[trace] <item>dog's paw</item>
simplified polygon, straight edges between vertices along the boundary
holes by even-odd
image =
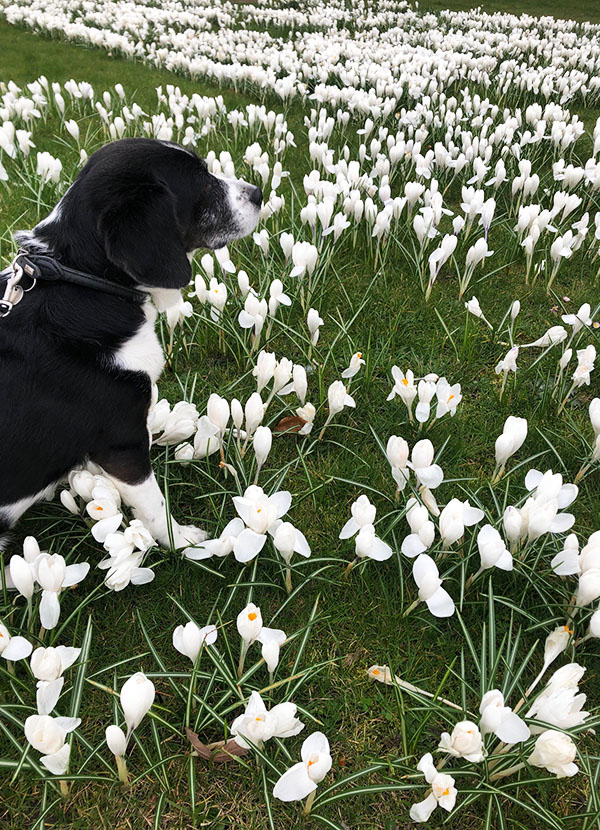
[[[179,549],[199,544],[207,539],[208,535],[204,530],[195,526],[179,526],[176,533],[174,533],[174,538],[173,540],[175,549]]]

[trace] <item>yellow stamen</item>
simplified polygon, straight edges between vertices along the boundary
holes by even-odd
[[[403,378],[402,381],[403,384],[406,388],[408,385],[408,380],[405,378]]]
[[[450,790],[448,789],[450,788],[447,788],[443,791],[442,796],[446,796],[449,795]]]
[[[373,675],[378,675],[380,673],[378,669],[374,669],[373,671]]]
[[[563,625],[563,630],[573,636],[574,630],[570,629],[569,628],[566,624],[564,627]]]
[[[450,397],[448,399],[447,403],[448,403],[455,397],[454,395],[450,395]]]
[[[253,621],[257,618],[257,614],[253,612],[248,615],[248,619],[251,621]]]
[[[358,352],[357,354],[357,358],[360,359],[362,358],[362,353]]]

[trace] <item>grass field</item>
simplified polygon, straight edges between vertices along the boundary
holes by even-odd
[[[396,780],[392,761],[426,752],[452,720],[393,689],[370,682],[365,671],[373,663],[389,664],[403,679],[459,702],[466,686],[472,693],[468,708],[476,706],[480,674],[456,620],[435,619],[422,610],[401,616],[415,596],[408,562],[398,554],[386,563],[367,562],[341,578],[353,550],[337,536],[355,498],[365,491],[391,526],[388,542],[398,551],[407,523],[399,519],[383,445],[391,433],[401,434],[412,444],[419,436],[399,402],[386,403],[393,364],[421,376],[430,371],[461,383],[464,399],[455,419],[444,418],[430,433],[446,475],[444,495],[474,493],[485,507],[511,502],[509,493],[521,487],[526,466],[492,490],[493,446],[508,415],[527,415],[530,435],[519,459],[538,457],[530,466],[561,471],[570,482],[585,458],[581,437],[590,431],[586,407],[599,392],[598,380],[579,391],[560,418],[543,388],[555,366],[549,362],[509,383],[501,401],[494,366],[507,350],[483,325],[468,316],[453,287],[441,275],[434,299],[427,305],[402,253],[390,246],[381,264],[348,237],[336,250],[327,280],[312,299],[325,321],[319,342],[317,382],[322,395],[357,350],[362,352],[367,364],[351,386],[357,409],[340,416],[308,457],[302,460],[295,436],[279,437],[268,460],[266,480],[273,486],[282,467],[288,469],[284,487],[293,493],[292,521],[305,532],[314,553],[327,567],[320,575],[310,559],[293,574],[304,587],[285,604],[277,621],[289,632],[304,628],[318,600],[318,608],[302,660],[306,665],[329,662],[305,681],[293,699],[311,714],[331,742],[336,779],[384,759],[390,764],[361,782],[391,786]],[[260,769],[251,764],[214,767],[190,759],[183,735],[163,733],[155,740],[154,725],[144,721],[139,738],[148,755],[137,746],[129,765],[137,783],[127,792],[103,768],[99,780],[74,782],[71,796],[61,803],[28,773],[13,782],[7,770],[1,783],[0,824],[1,829],[90,828],[190,830],[196,828],[260,830],[269,827]],[[144,655],[123,671],[161,672],[142,629],[170,671],[189,672],[189,663],[171,647],[172,628],[184,620],[176,602],[191,612],[200,625],[231,595],[231,586],[239,583],[223,621],[230,622],[245,603],[249,580],[232,558],[217,562],[214,574],[170,554],[160,555],[153,584],[94,599],[68,626],[69,642],[80,642],[90,611],[94,630],[87,675],[111,687],[123,656]],[[228,105],[251,103],[252,95],[200,83],[96,50],[36,35],[0,21],[0,79],[24,85],[43,73],[50,81],[87,80],[100,92],[119,82],[142,108],[155,105],[155,86],[176,83],[184,93],[222,94]],[[588,300],[595,307],[597,262],[565,262],[550,296],[542,282],[528,286],[502,228],[493,239],[502,261],[494,259],[495,276],[472,285],[488,319],[499,321],[516,298],[522,302],[514,337],[527,343]],[[498,648],[509,625],[522,626],[521,657],[560,620],[553,610],[549,620],[546,594],[535,587],[539,557],[515,575],[495,571],[493,581],[480,580],[460,605],[463,626],[477,644],[492,601]],[[214,331],[202,331],[159,381],[160,394],[174,403],[195,385],[194,400],[202,413],[210,392],[246,399],[255,383],[234,348],[221,354]],[[198,463],[192,470],[173,461],[172,451],[158,448],[153,456],[157,475],[165,484],[174,515],[182,522],[202,524],[213,538],[231,514],[214,470]],[[93,564],[87,587],[100,583],[94,566],[104,554],[80,521],[53,503],[34,506],[20,523],[6,556],[19,551],[22,538],[33,533],[42,545]],[[324,806],[320,813],[340,827],[367,830],[413,827],[407,816],[414,794],[401,790],[353,795]],[[587,777],[540,783],[540,811],[564,819],[563,827],[591,830],[600,813],[583,818],[591,796]],[[0,190],[0,255],[4,265],[14,249],[9,232],[33,226],[52,205],[36,205],[23,188],[8,186]],[[532,818],[530,798],[516,787],[496,797],[509,807],[507,825],[476,802],[454,818],[466,830],[543,827]],[[283,188],[291,216],[301,206],[302,178],[310,168],[301,104],[292,104],[285,113],[298,145],[285,160],[291,175]],[[99,747],[113,705],[105,692],[89,684],[85,690],[81,730],[92,747]],[[269,621],[285,600],[278,561],[265,557],[252,594]],[[598,469],[582,481],[576,508],[577,530],[584,537],[597,529],[600,482]],[[579,1],[568,6],[551,0],[520,5],[519,11],[600,22],[599,4]],[[599,651],[593,639],[576,651],[586,669],[587,708],[594,712],[598,703]],[[263,269],[278,277],[278,262],[264,263],[249,239],[232,246],[237,261],[252,276]],[[182,725],[183,706],[163,676],[156,680],[159,705]],[[298,811],[272,801],[273,825],[278,830],[307,826]],[[56,155],[66,155],[52,118],[36,132],[36,145]],[[600,749],[596,737],[582,731],[578,748],[597,775]],[[278,329],[269,348],[299,361],[303,353]],[[459,566],[447,581],[455,599],[465,588],[465,571]],[[82,595],[63,597],[61,623],[77,607]],[[227,136],[216,135],[198,153],[229,148]],[[293,668],[294,651],[283,652],[280,678]],[[472,8],[475,4],[429,2],[426,8]],[[486,10],[510,11],[508,0],[479,4]],[[19,757],[5,736],[1,756]],[[291,311],[289,326],[302,326],[302,311]],[[598,113],[582,111],[589,134]],[[438,828],[445,817],[437,810],[430,824]],[[213,723],[206,740],[222,738]],[[52,806],[40,822],[44,802]],[[277,112],[282,104],[267,99]]]

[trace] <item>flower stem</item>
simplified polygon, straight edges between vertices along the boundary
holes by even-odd
[[[238,677],[241,678],[243,674],[245,660],[248,649],[248,644],[243,640],[240,656],[238,667]]]
[[[421,601],[421,600],[417,598],[407,609],[404,613],[403,616],[404,617],[408,616],[417,606]]]
[[[288,594],[290,594],[292,590],[292,583],[291,570],[288,566],[285,571],[285,587]]]
[[[117,766],[118,776],[124,787],[128,787],[129,785],[127,766],[125,757],[121,756],[115,756]]]
[[[522,769],[526,766],[523,762],[504,770],[502,770],[490,776],[490,782],[509,776]]]
[[[344,578],[346,581],[349,577],[351,571],[355,565],[359,562],[359,558],[357,556],[355,559],[350,562],[344,572]]]
[[[60,780],[59,783],[61,793],[64,798],[68,797],[69,793],[69,786],[68,782],[64,780]]]
[[[316,789],[308,795],[303,810],[303,816],[307,816],[310,814],[312,807],[316,794]]]

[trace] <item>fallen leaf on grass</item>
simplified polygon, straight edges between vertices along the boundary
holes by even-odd
[[[307,422],[298,416],[284,416],[273,429],[274,433],[289,432],[299,432]]]
[[[222,741],[217,742],[206,745],[198,738],[198,734],[186,727],[186,736],[200,758],[210,762],[223,763],[233,760],[235,756],[239,757],[247,754],[248,750],[240,746],[232,739],[226,742]]]

